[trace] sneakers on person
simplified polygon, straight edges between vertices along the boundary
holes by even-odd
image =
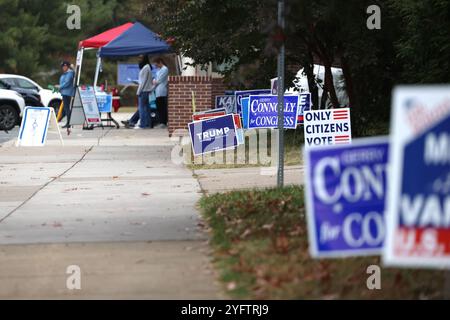
[[[141,126],[135,126],[134,129],[136,130],[140,130],[145,129],[140,127]]]

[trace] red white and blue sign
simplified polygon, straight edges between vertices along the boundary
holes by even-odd
[[[325,146],[305,148],[306,204],[310,252],[313,257],[341,257],[380,254],[382,250],[385,238],[385,202],[387,183],[387,169],[389,146],[387,137],[356,139],[351,145],[335,146]]]
[[[248,129],[263,128],[278,128],[278,96],[272,95],[261,95],[255,96],[249,96]],[[295,95],[291,95],[287,96],[284,96],[284,129],[296,129],[297,125],[297,119],[299,103],[299,96]]]
[[[386,248],[383,256],[385,264],[396,266],[441,268],[450,268],[450,86],[402,86],[395,89],[393,97],[393,115],[391,125],[391,143],[392,155],[390,160],[391,170],[391,181],[388,200],[388,230]]]
[[[304,114],[304,125],[305,145],[306,147],[323,145],[329,145],[350,144],[352,137],[351,133],[350,108],[340,108],[338,109],[317,110],[305,111]]]
[[[189,124],[189,129],[193,151],[195,156],[232,148],[235,148],[238,144],[234,116],[234,114],[227,115],[190,123]]]
[[[303,93],[299,95],[299,99],[298,118],[298,124],[303,124],[304,122],[304,112],[306,111],[310,111],[312,102],[311,101],[311,94],[309,93]]]
[[[242,116],[242,103],[241,99],[244,98],[250,97],[250,95],[270,95],[271,93],[271,89],[260,89],[258,90],[236,91],[235,92],[236,113],[237,113]]]

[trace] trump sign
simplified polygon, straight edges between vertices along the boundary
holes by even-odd
[[[352,145],[317,147],[305,148],[306,205],[310,250],[312,257],[340,257],[375,254],[380,254],[385,238],[385,223],[384,219],[387,178],[387,165],[389,148],[387,138],[366,138],[355,140]]]
[[[193,122],[189,124],[189,129],[193,151],[195,156],[213,152],[236,147],[238,144],[234,115],[227,115]]]
[[[384,255],[384,263],[388,265],[423,267],[450,268],[450,86],[402,86],[395,89],[393,97],[393,115],[391,125],[391,141],[392,155],[390,161],[392,171],[388,202],[388,215],[387,240]]]

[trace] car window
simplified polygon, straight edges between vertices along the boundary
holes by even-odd
[[[18,86],[17,85],[14,80],[13,78],[2,78],[1,80],[8,85],[12,87]]]
[[[3,80],[0,79],[0,89],[9,89],[9,85]]]
[[[24,79],[16,78],[18,79],[15,79],[18,85],[18,87],[25,89],[32,89],[37,90],[37,87],[29,81]]]

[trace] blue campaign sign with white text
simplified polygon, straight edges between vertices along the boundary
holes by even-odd
[[[257,90],[235,91],[235,93],[236,113],[240,114],[242,117],[242,101],[241,103],[242,98],[246,98],[250,96],[251,95],[267,95],[271,94],[271,89],[259,89]]]
[[[394,89],[391,122],[391,134],[390,183],[387,212],[387,233],[385,250],[383,256],[383,264],[393,266],[450,269],[450,85],[411,85],[409,86],[399,86]]]
[[[387,137],[355,139],[351,145],[314,147],[305,149],[306,202],[310,250],[312,257],[340,257],[377,254],[381,252],[384,243],[386,230],[385,225],[385,205],[389,146]]]
[[[236,133],[236,128],[234,119],[234,115],[227,115],[189,123],[189,129],[193,150],[195,156],[222,150],[236,147],[238,144]]]
[[[299,99],[298,118],[298,124],[303,124],[304,122],[304,112],[306,111],[310,111],[311,109],[311,94],[309,93],[302,93],[299,95]]]
[[[250,96],[249,100],[248,129],[257,128],[278,128],[278,112],[277,108],[278,104],[278,97],[274,95],[261,95],[257,96]],[[299,95],[289,95],[284,97],[284,128],[289,129],[296,129],[297,125],[297,122]]]
[[[226,95],[222,96],[216,96],[215,103],[215,108],[218,109],[225,109],[227,113],[227,114],[236,113],[236,109],[235,96],[233,95]]]

